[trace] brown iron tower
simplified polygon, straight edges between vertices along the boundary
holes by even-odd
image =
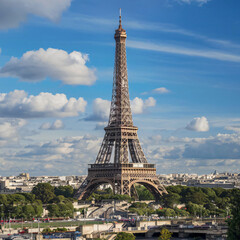
[[[76,195],[79,200],[86,200],[98,186],[104,183],[110,184],[113,190],[114,194],[125,194],[131,196],[136,196],[136,193],[134,185],[135,183],[143,185],[154,195],[156,200],[159,200],[162,194],[167,192],[160,182],[156,175],[156,169],[154,164],[148,164],[148,163],[140,145],[137,133],[138,128],[133,124],[129,95],[126,55],[126,32],[122,27],[120,13],[119,22],[119,27],[116,29],[114,37],[116,42],[113,87],[110,115],[108,125],[105,129],[105,135],[103,141],[96,159],[95,164],[89,164],[88,173],[87,177],[80,187]],[[112,153],[113,153],[113,163],[110,162]],[[129,162],[129,155],[131,156],[132,162]]]

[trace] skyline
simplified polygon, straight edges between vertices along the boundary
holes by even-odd
[[[237,11],[238,3],[210,0],[153,1],[150,6],[146,1],[121,2],[121,6],[115,1],[101,4],[95,0],[87,1],[55,0],[50,2],[37,0],[5,1],[0,4],[0,75],[1,79],[0,104],[0,144],[1,148],[0,171],[2,176],[28,172],[32,175],[75,175],[86,174],[88,163],[94,163],[104,134],[103,127],[107,126],[112,90],[112,83],[114,59],[114,31],[118,25],[119,8],[122,8],[122,23],[127,32],[127,55],[129,88],[134,125],[138,126],[141,145],[149,163],[156,163],[158,174],[181,172],[202,174],[217,171],[240,172],[240,115],[239,111],[240,89],[239,77],[240,47],[240,35],[238,29],[240,21]]]

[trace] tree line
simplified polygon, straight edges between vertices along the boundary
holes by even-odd
[[[11,218],[22,219],[29,219],[42,217],[44,206],[49,211],[48,216],[51,217],[72,217],[74,209],[72,204],[74,200],[73,198],[74,194],[74,189],[70,186],[64,186],[54,187],[47,183],[40,183],[34,187],[30,193],[3,194],[0,194],[0,215],[1,219],[7,219]]]

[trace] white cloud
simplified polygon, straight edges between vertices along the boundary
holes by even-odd
[[[193,131],[202,132],[210,131],[209,130],[209,126],[207,118],[203,116],[203,117],[194,118],[186,127],[186,129]]]
[[[44,130],[56,130],[63,129],[64,127],[64,125],[62,121],[58,119],[59,120],[54,121],[52,124],[48,122],[42,124],[39,129]]]
[[[32,144],[27,146],[22,150],[14,155],[10,162],[15,161],[17,168],[22,168],[22,164],[24,163],[24,168],[31,166],[32,170],[37,172],[37,174],[49,174],[62,175],[85,174],[89,163],[94,163],[97,154],[102,140],[102,138],[97,138],[94,136],[79,136],[75,137],[71,137],[61,138],[47,142],[39,143]]]
[[[93,101],[92,110],[93,108],[93,113],[88,117],[84,119],[87,121],[105,121],[109,118],[110,108],[111,102],[110,101],[99,98],[97,98]]]
[[[188,139],[171,136],[171,140],[165,139],[161,135],[156,135],[141,141],[145,153],[149,163],[156,163],[158,173],[172,173],[176,172],[203,173],[210,172],[215,169],[219,171],[234,171],[239,171],[240,157],[240,138],[239,134],[218,134],[218,135],[205,138],[188,138]],[[14,144],[14,150],[10,149],[10,151],[3,150],[0,159],[0,170],[3,169],[5,174],[19,173],[19,169],[27,169],[31,174],[38,175],[44,174],[49,175],[53,174],[58,175],[65,174],[63,175],[85,174],[87,170],[87,164],[94,163],[97,154],[103,137],[98,138],[94,136],[79,136],[77,137],[66,137],[40,143],[33,143],[20,150],[16,149]],[[1,166],[1,164],[7,162],[7,165]]]
[[[0,123],[0,146],[5,146],[3,145],[11,144],[14,142],[18,141],[19,137],[19,129],[25,125],[26,123],[26,121],[22,119],[12,119],[10,120],[1,120]]]
[[[171,173],[175,172],[202,173],[210,172],[216,169],[220,171],[226,171],[226,166],[228,171],[239,171],[240,157],[240,135],[235,133],[233,134],[219,134],[205,138],[180,138],[173,136],[168,139],[162,139],[161,142],[157,142],[154,138],[148,138],[144,143],[145,153],[149,162],[153,162],[160,166],[160,171]]]
[[[128,40],[128,42],[127,46],[131,48],[147,50],[159,52],[163,52],[172,54],[176,54],[189,56],[196,57],[200,57],[218,60],[224,61],[235,62],[240,62],[240,55],[223,52],[219,51],[215,51],[206,49],[194,49],[178,46],[173,45],[157,44],[149,42],[141,41],[136,41]]]
[[[164,87],[159,87],[161,88],[157,88],[153,90],[154,93],[163,94],[171,92],[166,88]]]
[[[144,100],[140,98],[137,97],[132,100],[131,101],[131,105],[132,113],[135,114],[140,114],[144,112],[147,108],[152,107],[156,105],[156,100],[152,97],[147,98],[149,99]]]
[[[215,137],[210,137],[206,139],[203,142],[191,144],[187,144],[183,153],[183,158],[207,159],[223,159],[225,160],[240,159],[240,136],[237,134],[217,134],[217,136]]]
[[[23,81],[34,82],[45,80],[48,76],[53,80],[61,80],[64,84],[77,85],[91,85],[95,82],[96,78],[95,73],[95,69],[87,68],[86,63],[89,59],[87,54],[83,54],[80,52],[74,51],[69,54],[64,50],[49,48],[46,50],[42,49],[35,51],[29,51],[23,54],[23,56],[19,59],[13,56],[7,64],[0,69],[0,76],[5,77],[14,77],[19,78]]]
[[[22,22],[26,21],[27,17],[32,14],[41,17],[46,18],[52,21],[58,21],[63,11],[65,11],[71,4],[71,0],[15,0],[0,0],[0,29],[4,29],[13,28],[17,27]]]
[[[85,111],[85,106],[86,108],[87,102],[81,97],[77,99],[73,98],[67,99],[66,94],[57,94],[53,95],[52,93],[42,92],[38,95],[34,96],[33,95],[29,95],[23,90],[14,90],[13,92],[5,93],[0,93],[0,117],[30,118],[53,117],[66,117],[77,116],[81,113]]]

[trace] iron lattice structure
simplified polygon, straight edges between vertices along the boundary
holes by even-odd
[[[148,164],[140,144],[137,133],[138,128],[133,124],[129,95],[127,70],[126,51],[126,32],[122,27],[120,15],[119,26],[115,33],[114,37],[116,42],[115,57],[114,73],[112,99],[111,103],[110,114],[108,125],[105,129],[105,135],[103,141],[96,159],[95,164],[90,164],[87,177],[80,187],[76,195],[79,200],[88,198],[95,189],[100,185],[104,183],[111,184],[114,194],[126,194],[132,196],[136,196],[136,193],[134,185],[136,183],[143,185],[152,192],[157,200],[160,198],[162,194],[167,192],[160,182],[156,175],[156,169],[154,164]],[[110,163],[112,154],[114,154],[113,159],[113,163]],[[132,162],[129,162],[129,155],[131,156]]]

